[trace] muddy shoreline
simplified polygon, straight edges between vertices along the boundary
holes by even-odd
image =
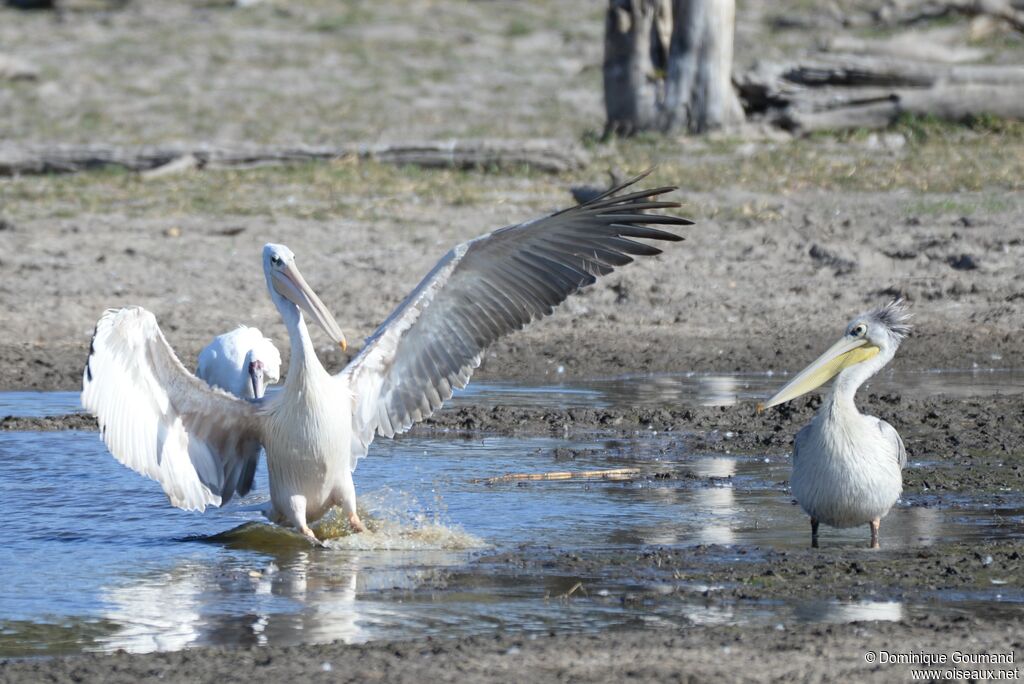
[[[834,316],[814,329],[786,329],[767,335],[751,335],[718,323],[715,337],[692,337],[683,324],[661,328],[644,325],[642,319],[620,318],[617,322],[579,321],[562,311],[550,319],[534,323],[527,331],[498,342],[487,354],[470,382],[505,380],[528,382],[565,382],[577,378],[617,377],[624,374],[702,372],[797,371],[828,344],[849,316]],[[1024,357],[1024,338],[1012,332],[984,333],[965,328],[958,331],[958,340],[950,341],[947,335],[920,331],[900,349],[895,365],[903,371],[980,368],[1016,368]],[[0,391],[80,391],[83,372],[90,336],[84,333],[79,340],[26,345],[0,336]],[[326,369],[335,373],[359,352],[358,346],[352,346],[346,356],[330,346],[319,350]],[[188,368],[192,368],[205,340],[177,345],[175,350]],[[849,311],[852,316],[864,306]]]
[[[1024,646],[1020,637],[1024,623],[1018,618],[995,623],[968,618],[927,615],[898,622],[875,622],[844,624],[790,624],[755,630],[731,627],[695,627],[655,632],[626,630],[583,635],[555,634],[533,638],[502,634],[447,640],[424,640],[349,646],[339,643],[313,646],[229,649],[207,648],[146,655],[90,655],[51,660],[0,661],[0,682],[102,680],[110,684],[155,679],[168,682],[212,681],[267,682],[290,680],[322,682],[422,682],[589,681],[593,682],[650,681],[831,681],[855,678],[859,681],[886,682],[911,679],[909,664],[867,663],[869,651],[877,661],[880,652],[945,654],[949,660],[955,653],[1012,654],[1016,664],[991,666],[947,666],[966,670],[981,667],[1018,668]]]

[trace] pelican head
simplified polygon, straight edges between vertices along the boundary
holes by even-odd
[[[263,264],[269,290],[274,301],[283,315],[290,303],[307,314],[321,326],[328,335],[343,351],[347,349],[347,342],[336,320],[302,276],[295,263],[295,255],[287,246],[275,244],[266,244],[263,250]]]
[[[855,368],[863,372],[858,385],[891,360],[903,339],[909,334],[911,327],[908,323],[910,315],[903,299],[897,299],[879,308],[860,314],[849,322],[843,336],[815,361],[802,371],[760,408],[767,408],[790,401],[819,387],[844,370]]]
[[[249,376],[254,398],[258,399],[263,397],[265,390],[265,381],[264,377],[265,373],[264,363],[257,359],[249,362],[248,367]]]

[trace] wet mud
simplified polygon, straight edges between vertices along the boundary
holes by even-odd
[[[1024,623],[1019,616],[996,623],[960,616],[924,615],[897,622],[861,622],[849,624],[780,624],[768,629],[693,626],[653,633],[649,630],[625,630],[584,635],[551,633],[534,638],[499,633],[466,638],[377,643],[357,647],[335,644],[277,648],[201,649],[138,656],[122,654],[0,663],[0,682],[102,680],[111,684],[151,679],[170,682],[208,681],[417,682],[591,681],[596,682],[649,681],[840,681],[891,682],[911,679],[910,665],[869,662],[883,651],[895,653],[982,653],[1012,654],[1019,664]]]

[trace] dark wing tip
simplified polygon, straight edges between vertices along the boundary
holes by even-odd
[[[678,186],[663,186],[635,191],[624,195],[615,194],[648,176],[655,169],[652,167],[638,175],[567,211],[582,210],[601,216],[612,214],[608,218],[615,219],[617,214],[632,213],[638,214],[626,219],[635,224],[648,224],[653,223],[662,225],[683,226],[694,225],[694,221],[687,218],[663,214],[643,214],[647,211],[681,208],[681,202],[658,200],[659,196],[678,190]],[[670,241],[681,241],[683,237],[662,231],[661,235],[648,237]]]
[[[92,336],[90,340],[89,351],[85,366],[85,374],[87,382],[93,382],[93,375],[91,369],[91,360],[95,353],[95,343],[98,333],[100,324],[102,321],[102,316],[94,328]]]
[[[598,194],[584,202],[582,202],[577,206],[586,207],[590,207],[594,205],[610,199],[613,201],[622,201],[633,196],[620,197],[612,197],[617,193],[633,185],[647,177],[655,170],[656,166],[652,166],[636,175]],[[651,196],[663,194],[678,189],[677,186],[665,186],[663,187],[642,191],[638,196]]]

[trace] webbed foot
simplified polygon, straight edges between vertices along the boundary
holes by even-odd
[[[353,512],[348,515],[348,521],[354,532],[358,533],[365,532],[366,528],[356,512]]]

